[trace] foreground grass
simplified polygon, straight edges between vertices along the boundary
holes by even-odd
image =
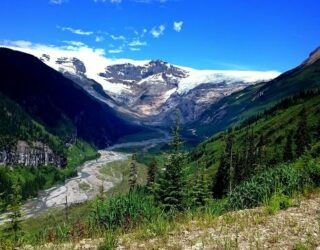
[[[177,219],[174,224],[152,225],[159,230],[164,229],[163,234],[153,234],[151,227],[143,227],[120,237],[118,249],[315,249],[320,246],[320,227],[319,222],[320,216],[318,208],[320,203],[320,193],[318,192],[306,193],[305,196],[297,196],[293,200],[290,208],[278,210],[273,213],[269,213],[268,207],[262,207],[232,212],[219,216],[213,214],[201,212],[189,214]]]
[[[320,246],[320,216],[318,208],[320,203],[320,190],[306,190],[303,194],[297,195],[293,198],[289,208],[277,209],[271,213],[268,209],[268,205],[252,209],[241,210],[234,212],[229,212],[222,215],[218,215],[209,210],[188,211],[189,213],[178,215],[174,220],[166,219],[162,217],[157,218],[151,223],[142,224],[126,232],[122,231],[111,232],[107,231],[98,237],[91,237],[77,241],[58,244],[49,243],[38,247],[26,247],[23,249],[142,249],[213,249],[315,249]]]

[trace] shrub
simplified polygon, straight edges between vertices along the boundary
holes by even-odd
[[[320,186],[320,164],[315,161],[317,160],[309,160],[306,165],[305,167],[306,171],[306,182],[309,182],[314,185],[319,186]]]
[[[98,250],[111,250],[116,249],[118,241],[118,239],[116,233],[112,232],[107,232],[105,235],[104,241],[98,246]]]
[[[228,209],[233,210],[251,208],[260,205],[264,201],[270,199],[272,195],[276,192],[280,193],[287,196],[291,196],[295,192],[301,190],[303,183],[303,176],[301,172],[290,165],[281,165],[281,166],[271,169],[262,172],[239,184],[231,193],[228,200],[227,207]]]
[[[161,214],[161,210],[155,206],[153,200],[142,191],[138,189],[137,191],[128,193],[113,197],[105,201],[97,200],[91,215],[90,220],[93,225],[99,225],[105,227],[103,228],[114,230],[120,227],[126,231],[136,225],[145,222],[149,222],[158,215]]]
[[[292,202],[290,198],[287,196],[277,192],[275,193],[274,193],[270,199],[270,200],[267,201],[265,205],[266,205],[265,209],[268,214],[273,214],[278,211],[281,210],[286,209],[291,206]]]

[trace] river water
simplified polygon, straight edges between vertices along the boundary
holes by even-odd
[[[79,167],[78,174],[76,177],[67,180],[64,184],[53,187],[40,193],[38,197],[27,201],[22,207],[24,218],[28,218],[40,213],[51,208],[65,207],[66,203],[69,205],[76,203],[80,203],[93,198],[99,193],[99,189],[103,185],[105,191],[107,191],[113,187],[118,183],[122,181],[121,177],[108,176],[108,178],[100,173],[100,169],[110,162],[128,159],[129,155],[128,154],[106,150],[99,151],[100,155],[98,159],[85,162],[82,166]],[[6,218],[8,214],[2,214],[0,217],[0,225],[6,222]]]

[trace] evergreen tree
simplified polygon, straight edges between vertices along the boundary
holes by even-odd
[[[137,185],[137,177],[138,177],[136,161],[136,155],[134,154],[133,153],[130,165],[130,170],[129,181],[129,185],[130,191],[136,190],[135,189]]]
[[[289,131],[287,137],[286,143],[285,145],[283,158],[285,162],[289,162],[293,160],[293,156],[292,141],[292,131]]]
[[[178,210],[180,211],[184,209],[186,185],[184,166],[185,161],[185,157],[181,150],[182,141],[180,137],[179,115],[177,112],[175,126],[172,133],[172,140],[170,144],[171,149],[166,162],[164,172],[159,180],[156,198],[166,211],[173,210]]]
[[[194,204],[197,206],[202,206],[206,205],[211,196],[209,189],[209,186],[206,174],[205,173],[205,168],[203,165],[199,165],[198,163],[197,171],[195,177],[196,179],[194,183],[195,183],[193,187],[194,191],[193,190],[194,200]]]
[[[100,187],[99,185],[99,190],[98,199],[102,201],[106,199],[104,187],[103,181],[102,180]]]
[[[317,122],[316,129],[316,136],[317,140],[320,140],[320,117],[319,117]]]
[[[296,153],[297,157],[299,157],[309,148],[311,139],[309,134],[307,120],[306,111],[305,107],[303,107],[300,113],[300,115],[296,133],[295,138],[296,149]]]
[[[10,195],[10,203],[9,208],[10,214],[9,216],[10,220],[8,228],[8,231],[10,231],[14,237],[14,241],[17,242],[19,238],[21,229],[21,219],[22,215],[21,210],[21,202],[22,198],[21,193],[21,187],[17,184],[19,183],[14,183],[12,187],[12,192]]]
[[[251,129],[251,132],[248,138],[248,156],[247,165],[246,169],[245,178],[249,176],[254,172],[255,168],[256,160],[256,156],[255,137],[253,131],[253,129]]]
[[[263,133],[261,133],[259,137],[258,143],[257,146],[257,162],[260,168],[262,168],[263,162],[264,164],[265,156],[265,137]]]
[[[157,170],[158,172],[157,166],[157,162],[155,158],[153,158],[150,163],[148,169],[147,182],[147,186],[150,190],[151,189],[156,180]]]
[[[233,137],[231,133],[229,132],[225,137],[225,148],[221,155],[220,163],[213,187],[213,192],[216,197],[221,197],[224,195],[229,191],[230,192],[234,186],[235,178],[235,169],[234,164],[235,156],[233,148]]]

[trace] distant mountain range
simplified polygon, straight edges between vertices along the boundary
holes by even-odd
[[[93,96],[106,103],[124,117],[139,124],[166,127],[171,126],[174,115],[176,109],[180,110],[183,125],[196,121],[205,110],[209,106],[217,102],[222,98],[251,85],[270,80],[281,74],[273,71],[267,72],[243,71],[203,70],[196,70],[191,68],[176,66],[159,60],[149,61],[136,61],[124,59],[111,61],[102,59],[98,61],[94,62],[77,53],[65,55],[58,51],[45,53],[41,51],[30,49],[17,48],[16,49],[30,53],[42,60],[44,63],[62,73],[68,78],[72,80],[88,91]]]
[[[24,110],[51,131],[65,136],[73,134],[100,147],[110,145],[117,141],[120,137],[154,128],[158,127],[166,129],[172,125],[175,111],[180,110],[185,137],[198,142],[225,128],[260,112],[286,98],[302,91],[319,87],[319,49],[315,50],[300,66],[281,75],[275,72],[231,71],[197,70],[173,65],[159,60],[151,61],[135,61],[122,59],[111,63],[107,60],[94,62],[68,55],[68,57],[55,53],[49,54],[40,53],[29,49],[28,53],[33,53],[36,57],[4,48],[1,49],[0,70],[2,77],[0,92],[19,104]]]

